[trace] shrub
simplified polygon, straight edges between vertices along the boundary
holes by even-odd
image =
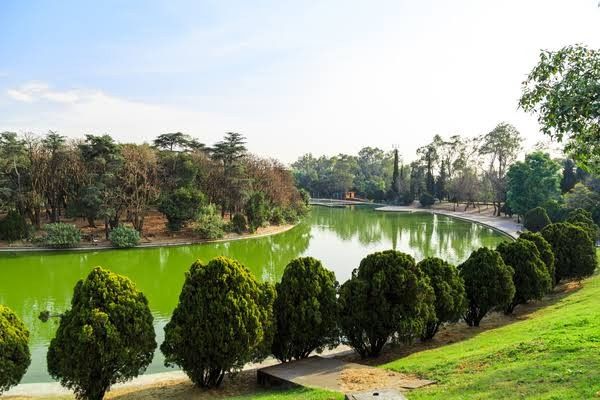
[[[224,235],[224,223],[222,217],[216,212],[216,208],[212,203],[202,209],[201,214],[194,226],[194,231],[200,238],[212,240],[222,238]]]
[[[225,257],[217,257],[204,266],[198,261],[193,264],[188,272],[176,307],[170,321],[165,328],[165,340],[161,346],[166,366],[179,365],[195,385],[203,387],[218,387],[226,372],[241,369],[247,362],[265,357],[271,345],[273,332],[273,316],[272,309],[274,290],[270,284],[259,284],[249,270],[236,261]]]
[[[548,216],[552,223],[561,222],[565,220],[567,212],[567,210],[565,206],[557,200],[552,199],[545,202],[542,206],[545,209]]]
[[[594,272],[597,262],[595,252],[594,244],[588,233],[582,227],[567,223],[557,223],[546,226],[541,232],[542,235],[551,246],[555,256],[555,281],[557,283],[566,278],[575,278],[580,279],[590,275]]]
[[[488,312],[497,307],[505,305],[512,301],[515,293],[515,287],[513,281],[513,271],[511,267],[506,265],[502,259],[499,253],[494,250],[483,247],[473,252],[469,258],[458,267],[460,275],[464,280],[468,306],[467,311],[464,317],[466,323],[470,326],[479,326],[480,322]]]
[[[162,197],[158,206],[158,210],[165,215],[168,221],[167,225],[169,230],[174,231],[179,231],[190,221],[195,220],[199,217],[201,209],[206,201],[205,196],[199,191],[193,188],[187,187],[182,187]]]
[[[140,240],[140,235],[138,231],[130,227],[120,225],[110,231],[109,235],[109,239],[114,247],[123,248],[133,247],[137,246]]]
[[[555,257],[550,244],[544,238],[540,233],[523,232],[519,237],[521,239],[528,240],[534,243],[540,255],[540,258],[544,263],[551,279],[552,286],[556,285],[555,284]]]
[[[435,203],[435,199],[434,196],[429,193],[425,192],[420,195],[419,200],[420,202],[423,207],[428,207],[434,204]]]
[[[280,207],[274,207],[271,212],[270,218],[269,219],[269,223],[272,225],[283,225],[286,221],[286,217],[284,212],[282,208]]]
[[[269,213],[268,211],[267,204],[264,193],[260,192],[254,192],[250,197],[245,206],[244,210],[247,218],[248,226],[249,230],[253,232],[258,228],[263,226],[267,221]]]
[[[287,208],[283,210],[284,212],[284,219],[286,223],[291,224],[295,224],[299,222],[305,211],[301,211],[300,215],[296,210],[296,208]],[[309,208],[305,207],[301,210],[306,210],[306,213],[308,209]]]
[[[547,214],[545,209],[541,207],[536,207],[526,212],[524,216],[524,227],[532,232],[538,232],[546,226],[551,223],[550,219]]]
[[[49,374],[64,386],[74,391],[78,399],[102,399],[105,393],[113,384],[126,381],[143,373],[152,360],[154,350],[156,346],[152,315],[145,296],[135,288],[134,284],[127,278],[108,271],[100,267],[95,267],[84,280],[80,280],[75,287],[70,309],[60,316],[60,323],[55,337],[50,343],[47,357]]]
[[[281,282],[276,285],[277,296],[273,308],[277,328],[272,347],[272,352],[277,359],[284,362],[308,357],[314,350],[320,352],[326,347],[332,348],[339,343],[339,333],[337,327],[337,300],[336,296],[338,285],[333,272],[324,268],[319,260],[309,257],[293,259],[286,267]]]
[[[580,208],[570,211],[565,221],[581,227],[589,234],[591,238],[594,242],[598,239],[599,235],[600,229],[593,221],[592,216],[590,212]]]
[[[76,226],[64,223],[52,223],[44,225],[45,236],[40,240],[43,246],[54,248],[65,248],[74,247],[81,242],[81,234],[79,230]]]
[[[29,234],[29,231],[27,223],[24,217],[17,212],[13,210],[8,213],[0,222],[0,240],[5,240],[11,242],[18,240],[27,238]]]
[[[505,264],[511,266],[514,272],[513,281],[515,288],[515,293],[512,301],[508,302],[505,307],[505,313],[511,314],[517,305],[527,303],[529,300],[540,299],[549,291],[552,285],[552,279],[543,261],[541,260],[539,251],[533,242],[523,239],[519,239],[511,242],[503,242],[497,248]]]
[[[28,343],[29,339],[29,332],[21,321],[12,310],[5,306],[0,305],[0,395],[11,387],[18,384],[27,370],[31,361]]]
[[[433,338],[443,324],[449,322],[454,322],[458,321],[466,309],[467,304],[464,283],[456,267],[438,258],[432,257],[421,261],[416,265],[430,278],[430,284],[433,289],[435,296],[435,318],[427,323],[421,338],[427,340]]]
[[[239,234],[242,234],[247,228],[246,218],[242,214],[236,213],[233,217],[231,222],[232,224],[233,231]]]
[[[412,256],[399,252],[391,250],[370,254],[362,260],[358,268],[353,271],[351,279],[341,286],[339,295],[340,313],[340,323],[343,341],[351,346],[362,357],[377,356],[385,344],[391,339],[408,342],[422,333],[426,323],[434,318],[434,294],[426,276],[416,265]]]

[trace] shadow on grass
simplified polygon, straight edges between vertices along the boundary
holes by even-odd
[[[379,357],[362,359],[355,353],[341,357],[344,360],[372,366],[382,365],[408,356],[412,354],[427,350],[434,349],[447,345],[464,341],[473,338],[480,333],[532,318],[532,314],[540,310],[555,304],[564,298],[580,290],[582,286],[581,282],[575,281],[568,281],[558,284],[552,292],[539,301],[533,301],[527,304],[517,306],[512,315],[506,315],[501,312],[494,312],[487,315],[482,321],[480,327],[469,327],[463,321],[445,325],[432,340],[423,342],[419,341],[412,344],[388,344]]]

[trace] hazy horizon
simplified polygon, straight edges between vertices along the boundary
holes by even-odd
[[[430,0],[419,2],[410,1],[254,2],[185,1],[79,2],[1,2],[0,19],[5,31],[0,40],[0,131],[45,133],[51,129],[69,137],[108,133],[119,141],[149,142],[161,133],[182,131],[209,145],[219,140],[227,130],[239,132],[247,137],[249,150],[260,155],[274,157],[288,163],[309,152],[316,154],[356,153],[361,147],[374,146],[389,150],[396,144],[405,159],[413,159],[416,148],[428,142],[436,134],[447,136],[459,133],[470,136],[486,133],[502,120],[513,124],[524,135],[526,148],[543,139],[534,117],[516,108],[522,81],[535,64],[541,49],[554,49],[577,43],[600,48],[600,11],[597,0],[544,0],[492,2]]]

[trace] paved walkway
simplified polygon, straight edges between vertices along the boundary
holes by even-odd
[[[259,384],[276,386],[283,385],[296,385],[345,393],[352,393],[375,389],[395,389],[404,391],[429,385],[434,383],[433,381],[420,379],[410,376],[379,368],[347,362],[333,358],[325,358],[317,356],[313,356],[308,358],[264,368],[258,370],[257,377]]]
[[[390,212],[422,212],[449,216],[481,224],[505,234],[516,239],[523,229],[522,225],[516,222],[511,217],[500,217],[482,214],[474,212],[468,212],[454,211],[439,209],[433,209],[421,208],[413,206],[386,206],[384,207],[376,208],[377,211]]]

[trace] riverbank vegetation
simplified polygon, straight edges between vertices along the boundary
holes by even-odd
[[[591,275],[597,266],[594,245],[588,231],[569,222],[547,225],[532,241],[523,238],[499,245],[497,250],[486,248],[475,250],[467,260],[456,268],[437,258],[425,259],[418,264],[410,255],[391,250],[370,254],[363,259],[348,281],[339,288],[333,272],[327,270],[318,260],[307,258],[292,260],[286,268],[281,284],[259,283],[247,268],[233,259],[218,257],[207,263],[195,262],[187,273],[176,309],[165,329],[165,339],[159,348],[165,356],[165,365],[180,366],[196,386],[214,389],[222,385],[225,374],[236,374],[250,361],[260,361],[272,354],[282,362],[306,358],[314,351],[345,342],[362,358],[378,357],[387,343],[408,344],[418,340],[431,341],[442,326],[461,318],[474,330],[491,311],[513,312],[516,307],[541,298],[551,291],[552,283],[568,279],[580,280]],[[126,381],[143,372],[152,358],[156,345],[151,315],[145,298],[127,279],[97,267],[76,285],[71,309],[59,314],[60,326],[49,348],[48,367],[51,374],[82,399],[101,399],[113,383]],[[557,234],[574,236],[579,242],[574,251],[583,255],[591,253],[594,257],[590,265],[568,251],[561,240],[553,240]],[[558,267],[553,278],[546,262],[553,259],[537,249],[553,252]],[[49,312],[40,314],[40,319],[48,320]],[[582,234],[572,235],[573,228]],[[307,325],[317,329],[304,330]]]
[[[127,244],[122,241],[124,231],[118,231],[110,241],[111,232],[123,225],[133,228],[143,237],[168,237],[172,235],[203,239],[216,239],[231,231],[242,233],[247,230],[253,232],[266,225],[294,224],[307,211],[307,196],[296,189],[291,172],[282,164],[274,160],[257,157],[247,152],[244,137],[236,133],[228,133],[223,140],[209,147],[182,133],[161,134],[152,144],[118,144],[109,136],[86,135],[84,139],[70,140],[53,131],[42,137],[5,132],[0,134],[0,216],[0,239],[8,242],[31,239],[37,243],[53,247],[74,247],[82,240],[95,243],[108,240],[118,247],[127,247],[137,244],[134,235],[128,234]],[[231,220],[237,213],[248,221],[247,225],[233,224]],[[81,238],[68,230],[84,231]],[[152,226],[147,226],[150,215]]]

